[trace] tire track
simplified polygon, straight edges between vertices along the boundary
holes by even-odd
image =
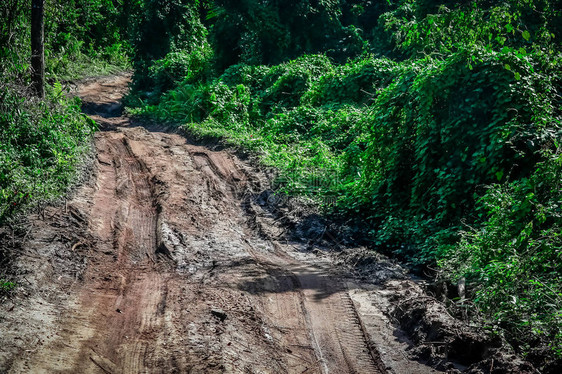
[[[112,173],[116,182],[107,186],[110,190],[115,185],[115,191],[101,191],[102,196],[112,196],[111,203],[97,204],[94,194],[94,216],[111,217],[105,210],[116,210],[110,226],[114,226],[113,251],[116,262],[106,264],[102,269],[106,275],[103,279],[110,279],[110,284],[98,284],[95,292],[86,291],[83,297],[85,306],[91,316],[89,324],[96,332],[84,345],[106,360],[113,363],[116,372],[142,372],[149,350],[149,342],[143,336],[159,326],[159,320],[153,317],[157,312],[164,286],[164,279],[158,272],[146,271],[150,264],[149,257],[154,256],[157,239],[157,214],[156,203],[148,169],[135,155],[126,136],[118,133],[101,137],[100,142],[106,144],[114,169]],[[76,372],[93,370],[91,367],[84,367],[83,362],[74,367]],[[107,235],[107,231],[97,231],[100,237]],[[100,180],[109,179],[100,174]],[[114,289],[118,289],[116,293],[108,292]]]
[[[300,307],[298,313],[304,315],[311,345],[314,349],[317,361],[321,365],[321,373],[385,373],[384,367],[381,362],[375,347],[372,347],[353,304],[347,292],[337,279],[332,279],[324,270],[304,265],[286,255],[278,255],[287,253],[277,243],[270,246],[279,248],[275,253],[268,252],[266,256],[256,249],[249,240],[245,239],[249,252],[256,260],[260,264],[270,270],[272,274],[282,268],[281,275],[274,276],[279,283],[287,278],[291,279],[292,291],[298,295]]]

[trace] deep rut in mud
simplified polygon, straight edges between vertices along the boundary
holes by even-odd
[[[204,373],[223,372],[246,373],[376,373],[399,372],[381,358],[380,352],[350,296],[349,285],[333,271],[330,262],[299,253],[294,244],[274,240],[259,233],[260,207],[247,199],[247,192],[260,183],[260,176],[233,155],[191,143],[183,136],[150,126],[136,126],[120,114],[115,105],[127,84],[127,76],[86,84],[80,91],[92,116],[104,127],[95,137],[96,156],[93,175],[64,206],[49,208],[46,219],[38,216],[27,245],[42,256],[52,253],[67,253],[66,268],[53,264],[30,282],[48,287],[55,296],[28,310],[36,320],[34,328],[45,337],[30,350],[23,343],[16,356],[5,362],[11,372],[116,373]],[[432,372],[431,368],[405,360],[394,365],[410,373]],[[48,231],[56,240],[45,239]],[[73,263],[81,264],[69,271]]]

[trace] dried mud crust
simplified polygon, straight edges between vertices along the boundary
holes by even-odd
[[[365,260],[377,273],[378,284],[366,281],[370,269],[349,277],[349,260],[357,250],[350,249],[343,260],[312,251],[317,235],[298,232],[303,240],[292,241],[279,234],[291,229],[260,203],[259,195],[268,188],[266,177],[228,152],[212,150],[158,126],[136,126],[122,114],[117,102],[126,90],[129,78],[125,75],[87,82],[78,86],[87,110],[103,129],[95,137],[96,157],[91,178],[78,189],[66,204],[49,208],[29,217],[24,233],[2,243],[3,248],[19,253],[13,265],[21,283],[15,296],[0,306],[0,371],[12,373],[47,372],[74,373],[429,373],[438,371],[410,358],[416,332],[408,334],[394,326],[397,321],[408,329],[407,316],[396,315],[396,307],[409,298],[400,289],[416,286],[395,263]],[[386,283],[395,281],[397,289]]]

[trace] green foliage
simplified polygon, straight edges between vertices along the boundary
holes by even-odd
[[[562,244],[562,210],[560,204],[562,200],[562,158],[558,149],[555,153],[547,152],[545,159],[528,178],[519,179],[504,185],[493,184],[479,200],[476,212],[484,218],[482,226],[462,232],[462,238],[455,250],[448,253],[441,263],[442,268],[455,277],[465,277],[473,289],[475,302],[494,325],[507,329],[508,338],[516,345],[522,345],[525,351],[546,349],[556,350],[562,345],[562,287],[560,280],[562,265],[560,259]],[[527,337],[522,343],[521,337]],[[562,354],[559,350],[555,354]]]
[[[0,168],[0,223],[29,206],[43,200],[55,199],[64,192],[75,175],[78,166],[84,153],[88,148],[88,142],[94,129],[93,121],[86,119],[80,112],[79,101],[65,99],[59,84],[50,90],[49,101],[36,103],[23,98],[14,87],[3,85],[0,94]]]
[[[393,61],[385,59],[376,59],[371,56],[367,56],[351,61],[344,65],[335,66],[331,72],[322,75],[320,79],[314,84],[308,92],[304,102],[310,105],[324,105],[329,104],[333,106],[337,106],[348,103],[365,104],[371,104],[380,90],[388,85],[391,80],[395,78],[396,65]]]
[[[552,140],[551,130],[555,123],[552,117],[556,110],[557,94],[553,83],[560,61],[539,55],[532,59],[509,50],[494,53],[478,49],[470,51],[461,51],[442,61],[427,58],[403,68],[398,78],[380,93],[373,105],[372,123],[368,137],[369,141],[365,154],[360,157],[365,160],[361,178],[350,197],[350,208],[369,206],[367,220],[387,231],[389,221],[399,222],[400,226],[413,227],[420,221],[429,222],[434,228],[428,232],[423,230],[415,237],[422,238],[450,225],[457,225],[473,208],[474,196],[479,186],[526,176],[540,158],[536,151]],[[425,260],[429,257],[424,251],[436,249],[429,243],[407,254],[411,259],[420,256]],[[380,233],[393,242],[397,237]],[[515,66],[507,71],[506,65]]]
[[[213,46],[216,52],[218,68],[222,70],[234,64],[243,63],[251,65],[268,64],[277,64],[305,54],[325,52],[332,58],[342,61],[349,57],[355,57],[368,46],[359,29],[353,25],[345,24],[348,7],[342,8],[342,1],[321,1],[299,0],[266,2],[257,0],[246,0],[237,2],[217,0],[211,14]],[[365,22],[364,26],[371,27],[371,23]]]
[[[66,192],[89,145],[95,124],[81,114],[79,100],[67,99],[60,80],[82,78],[86,76],[113,73],[128,67],[128,42],[123,39],[119,6],[123,1],[95,0],[74,0],[70,1],[50,0],[45,1],[45,46],[47,89],[48,94],[45,101],[38,101],[30,98],[26,88],[29,83],[30,71],[30,8],[28,3],[22,0],[8,0],[0,3],[0,57],[2,61],[0,71],[0,225],[13,218],[16,214],[41,201],[56,199]]]
[[[181,82],[194,82],[206,79],[211,69],[210,62],[211,51],[208,49],[199,49],[189,53],[183,50],[168,53],[163,59],[154,61],[153,65],[149,69],[151,78],[160,92],[165,92],[176,86]]]
[[[102,50],[109,46],[122,42],[120,27],[120,10],[123,0],[45,0],[45,37],[52,53],[64,53],[67,48],[78,42],[82,45],[82,50]],[[70,39],[74,41],[69,45]]]
[[[60,80],[78,79],[87,76],[109,74],[129,68],[130,45],[124,37],[126,33],[123,27],[119,6],[124,0],[113,1],[105,0],[73,0],[69,1],[55,0],[45,0],[45,44],[46,78],[50,83]],[[5,0],[0,5],[0,15],[4,22],[0,22],[0,57],[3,61],[0,71],[6,73],[2,79],[7,80],[18,79],[20,84],[27,84],[29,79],[30,49],[30,6],[24,0]]]
[[[207,67],[210,56],[210,48],[207,41],[207,30],[201,22],[198,10],[200,3],[187,0],[172,1],[168,0],[146,0],[139,1],[140,5],[134,8],[131,24],[130,38],[134,51],[134,84],[137,89],[152,89],[156,84],[156,94],[162,90],[169,89],[184,77],[175,74],[180,74],[186,70],[198,69],[200,75],[201,69]],[[155,66],[151,67],[156,60]]]
[[[17,285],[13,282],[0,279],[0,294],[12,291],[16,286]]]
[[[526,48],[534,44],[547,45],[553,41],[560,44],[561,36],[559,23],[562,19],[562,10],[556,1],[530,1],[507,0],[496,2],[484,0],[466,2],[402,0],[396,9],[383,15],[380,20],[391,37],[398,50],[407,55],[446,54],[468,47],[479,46],[497,50],[506,46],[514,48]]]

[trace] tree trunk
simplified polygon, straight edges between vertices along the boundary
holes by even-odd
[[[37,96],[42,99],[44,98],[44,17],[44,0],[32,0],[31,25],[31,43],[32,55],[31,59],[32,75],[32,89]]]

